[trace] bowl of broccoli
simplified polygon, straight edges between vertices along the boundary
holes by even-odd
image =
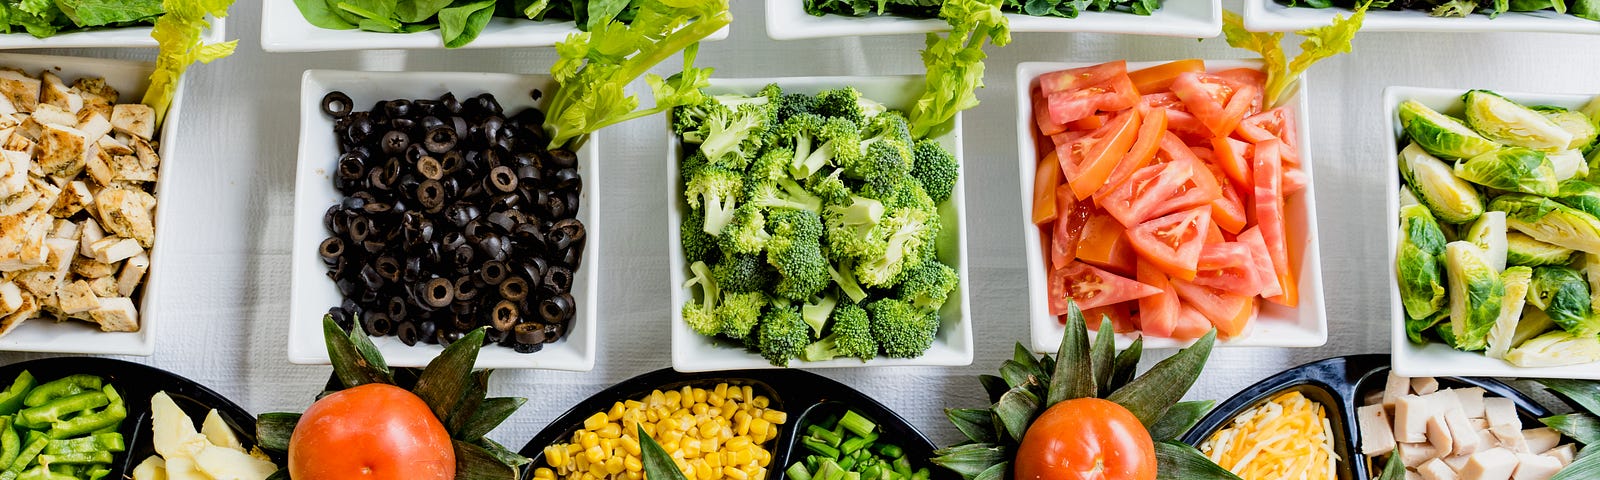
[[[676,108],[669,118],[669,213],[672,292],[673,365],[679,371],[788,367],[831,368],[870,366],[962,366],[974,358],[970,316],[965,308],[967,273],[962,198],[960,120],[946,133],[917,138],[904,113],[922,89],[921,76],[713,79],[702,102]]]

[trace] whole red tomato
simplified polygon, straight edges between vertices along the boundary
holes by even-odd
[[[1091,397],[1060,402],[1049,409],[1028,428],[1016,456],[1014,473],[1017,480],[1154,480],[1158,472],[1153,443],[1149,433],[1137,418],[1125,408],[1112,402]]]
[[[300,419],[291,438],[288,453],[290,475],[297,480],[452,480],[455,475],[455,459],[451,437],[425,403],[411,392],[391,385],[367,384],[335,393],[315,402]]]

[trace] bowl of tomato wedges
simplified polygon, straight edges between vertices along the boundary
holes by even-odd
[[[1098,64],[1030,62],[1018,66],[1018,142],[1029,278],[1032,348],[1043,353],[1058,350],[1069,301],[1081,307],[1092,330],[1108,317],[1122,346],[1141,338],[1146,348],[1171,348],[1185,345],[1217,328],[1221,346],[1317,347],[1327,339],[1310,157],[1305,81],[1297,83],[1274,105],[1264,102],[1266,76],[1259,61],[1189,59],[1172,62],[1111,62]]]

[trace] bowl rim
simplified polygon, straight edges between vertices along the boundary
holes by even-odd
[[[1569,15],[1546,12],[1507,12],[1500,18],[1491,19],[1486,16],[1476,14],[1468,18],[1438,18],[1419,11],[1370,10],[1362,26],[1363,31],[1389,32],[1473,33],[1478,32],[1526,32],[1600,34],[1600,23]],[[1349,15],[1351,10],[1340,8],[1318,9],[1278,5],[1272,0],[1243,0],[1243,23],[1248,31],[1282,32],[1295,31],[1329,24],[1335,15]]]
[[[1461,352],[1433,342],[1420,347],[1411,343],[1404,330],[1405,317],[1404,308],[1398,293],[1398,279],[1395,269],[1399,236],[1399,193],[1398,156],[1403,129],[1398,120],[1398,105],[1408,99],[1420,96],[1459,96],[1472,89],[1399,86],[1390,86],[1384,89],[1382,97],[1386,131],[1393,134],[1393,141],[1384,144],[1386,173],[1384,194],[1388,196],[1385,201],[1386,292],[1389,298],[1392,363],[1396,372],[1406,376],[1487,376],[1600,380],[1600,362],[1556,367],[1518,367],[1502,360],[1488,358],[1480,352]],[[1592,100],[1596,95],[1535,93],[1495,90],[1499,94],[1519,103],[1578,104]],[[1423,351],[1436,351],[1456,361],[1444,362],[1427,362],[1420,356]]]
[[[570,333],[554,345],[570,346],[578,358],[563,362],[541,361],[540,353],[524,354],[496,350],[477,359],[476,368],[582,371],[592,371],[597,357],[599,279],[602,262],[601,197],[593,192],[600,184],[601,173],[599,156],[602,134],[596,131],[577,153],[586,186],[579,216],[586,228],[586,243],[583,262],[575,276],[580,276],[588,295],[573,295],[580,306]],[[301,74],[299,137],[295,173],[295,204],[292,227],[298,229],[307,216],[315,213],[318,236],[323,235],[320,218],[328,205],[319,201],[314,209],[304,206],[314,199],[301,197],[313,195],[312,177],[326,179],[325,173],[317,173],[322,167],[312,161],[318,148],[307,144],[312,129],[330,126],[330,122],[321,120],[317,104],[309,103],[325,94],[311,91],[326,82],[429,82],[438,91],[483,90],[464,87],[482,80],[551,82],[551,76],[543,74],[468,72],[404,72],[325,69],[309,69]],[[311,273],[302,270],[309,267],[293,259],[305,255],[315,255],[315,246],[296,242],[291,248],[291,279],[316,278],[317,282],[291,281],[288,332],[286,346],[290,363],[306,365],[326,365],[329,361],[322,342],[296,342],[301,329],[312,328],[320,331],[320,322],[298,317],[295,313],[302,308],[312,284],[333,289],[331,282],[325,282],[325,269],[318,263]],[[395,367],[423,367],[437,352],[423,356],[399,358],[390,353],[389,364]],[[438,345],[410,347],[389,344],[390,336],[376,340],[381,350],[402,349],[408,353],[423,349],[442,350]],[[533,103],[541,105],[551,97],[546,95]]]
[[[1020,62],[1016,68],[1017,148],[1021,207],[1017,209],[1021,223],[1029,290],[1029,320],[1031,347],[1036,353],[1053,353],[1058,349],[1064,327],[1055,317],[1048,314],[1048,286],[1038,229],[1032,221],[1029,206],[1032,202],[1033,179],[1038,161],[1033,154],[1034,147],[1031,88],[1038,76],[1051,71],[1097,65],[1107,62],[1036,62]],[[1316,203],[1314,165],[1310,125],[1308,81],[1303,75],[1290,102],[1295,112],[1301,169],[1309,180],[1301,196],[1307,236],[1300,261],[1301,303],[1293,311],[1308,311],[1315,323],[1295,336],[1279,335],[1268,338],[1255,332],[1235,339],[1217,340],[1216,347],[1267,347],[1314,348],[1326,345],[1329,328],[1326,310]],[[1209,71],[1239,67],[1261,68],[1260,59],[1203,59]],[[1144,348],[1180,348],[1192,345],[1194,340],[1184,341],[1138,335],[1144,338]],[[1130,70],[1165,64],[1176,60],[1127,61]],[[1118,333],[1116,337],[1118,348],[1127,348],[1136,336]]]
[[[685,264],[680,235],[682,195],[677,172],[682,153],[681,140],[671,132],[669,111],[665,142],[668,161],[666,181],[667,185],[668,269],[673,287],[670,291],[669,318],[672,335],[672,369],[685,373],[733,370],[788,369],[820,369],[877,367],[948,366],[968,366],[974,361],[974,348],[970,295],[971,287],[965,204],[966,167],[963,155],[962,114],[956,113],[954,129],[944,137],[961,170],[952,196],[940,209],[945,221],[956,221],[956,269],[959,280],[954,303],[947,302],[945,308],[960,308],[956,321],[951,354],[944,356],[925,355],[907,360],[880,356],[865,362],[847,358],[818,362],[793,361],[786,367],[773,366],[757,355],[749,354],[735,364],[722,364],[702,358],[704,349],[688,347],[703,338],[684,325],[680,307],[686,297],[683,285]],[[863,75],[859,76],[814,76],[735,78],[713,78],[707,90],[732,89],[755,91],[771,83],[835,88],[866,83],[905,85],[920,92],[922,75]]]
[[[1221,35],[1223,25],[1221,0],[1186,0],[1186,2],[1204,1],[1208,2],[1208,18],[1202,21],[1189,17],[1164,16],[1158,11],[1155,19],[1122,12],[1084,12],[1078,19],[1033,16],[1007,13],[1012,32],[1067,33],[1112,33],[1194,38],[1212,38]],[[938,19],[916,19],[897,17],[864,17],[830,16],[826,18],[816,18],[806,13],[798,0],[765,0],[765,20],[767,35],[774,40],[798,40],[839,37],[914,34],[947,31],[946,23]],[[1142,20],[1152,24],[1165,20],[1169,25],[1131,27],[1104,21],[1134,16],[1130,20]]]

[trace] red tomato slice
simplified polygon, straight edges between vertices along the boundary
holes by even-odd
[[[1062,184],[1057,187],[1056,193],[1058,217],[1055,223],[1055,229],[1052,233],[1054,242],[1050,257],[1052,269],[1060,269],[1076,258],[1079,242],[1082,237],[1082,230],[1094,207],[1087,202],[1076,202],[1068,185]]]
[[[1138,281],[1158,289],[1160,293],[1139,299],[1138,304],[1141,330],[1148,335],[1159,337],[1170,337],[1175,327],[1180,308],[1180,302],[1175,291],[1171,289],[1167,274],[1148,262],[1139,259],[1136,263],[1136,277]]]
[[[1103,211],[1095,211],[1087,220],[1082,230],[1077,249],[1077,260],[1123,275],[1134,274],[1136,254],[1126,237],[1123,226]]]
[[[1126,234],[1139,256],[1177,279],[1192,280],[1195,276],[1200,254],[1207,232],[1211,227],[1210,206],[1180,212],[1148,221],[1128,230]]]
[[[1222,77],[1201,73],[1186,73],[1179,76],[1172,85],[1173,91],[1214,136],[1228,136],[1244,118],[1260,89],[1248,84],[1242,85]]]
[[[1250,185],[1253,180],[1250,175],[1249,162],[1252,144],[1228,137],[1214,137],[1210,139],[1214,154],[1213,161],[1223,172],[1233,185]]]
[[[1035,225],[1041,225],[1055,220],[1058,216],[1057,201],[1055,193],[1060,183],[1061,172],[1056,156],[1056,152],[1052,151],[1038,163],[1033,190],[1033,199],[1031,219]]]
[[[1219,242],[1206,244],[1202,248],[1197,267],[1202,270],[1212,270],[1249,265],[1253,265],[1250,256],[1250,247],[1240,242]]]
[[[1064,177],[1077,199],[1086,199],[1105,184],[1106,180],[1122,159],[1127,155],[1137,136],[1141,120],[1139,110],[1129,110],[1119,114],[1107,124],[1093,133],[1068,144],[1058,146],[1058,154]]]
[[[1132,309],[1135,302],[1124,302],[1081,311],[1089,330],[1097,332],[1107,318],[1111,321],[1115,333],[1126,333],[1137,331],[1139,327],[1132,313]],[[1064,323],[1066,317],[1057,317]]]
[[[1078,130],[1070,130],[1057,134],[1050,137],[1052,142],[1055,146],[1054,150],[1061,148],[1087,136],[1093,132]]]
[[[1259,143],[1271,139],[1278,139],[1282,144],[1280,154],[1286,164],[1295,165],[1300,164],[1298,135],[1294,117],[1288,107],[1281,107],[1253,115],[1241,121],[1236,132],[1238,136],[1252,143]]]
[[[1142,106],[1139,108],[1144,117],[1139,129],[1137,138],[1128,153],[1107,178],[1105,184],[1093,194],[1098,202],[1117,185],[1125,181],[1135,171],[1148,165],[1157,152],[1161,138],[1165,135],[1167,122],[1167,110],[1158,108],[1150,108]]]
[[[1126,61],[1119,60],[1096,65],[1052,72],[1041,75],[1039,79],[1039,87],[1046,94],[1079,90],[1095,85],[1102,84],[1116,77],[1127,76]]]
[[[1209,172],[1206,167],[1193,152],[1175,136],[1169,135],[1163,138],[1159,152],[1171,159],[1172,166],[1185,174],[1181,176],[1186,180],[1178,189],[1178,193],[1154,208],[1153,215],[1164,215],[1169,213],[1209,204],[1223,196],[1215,176],[1204,174]]]
[[[1170,92],[1155,93],[1147,94],[1141,97],[1141,104],[1154,109],[1174,109],[1187,112],[1187,108],[1178,96]]]
[[[1128,75],[1138,91],[1142,94],[1156,93],[1168,90],[1178,75],[1187,72],[1205,72],[1205,64],[1203,60],[1197,59],[1187,59],[1167,63],[1131,72]]]
[[[1257,274],[1249,246],[1241,242],[1225,242],[1206,245],[1202,251],[1200,264],[1195,278],[1191,283],[1239,295],[1252,297],[1259,294],[1263,287],[1263,279]]]
[[[1049,282],[1051,311],[1051,315],[1066,315],[1069,300],[1076,302],[1080,309],[1087,310],[1099,307],[1138,299],[1162,293],[1156,288],[1100,269],[1081,262],[1072,262],[1064,268],[1058,269],[1051,273]]]
[[[1280,154],[1282,143],[1275,139],[1271,139],[1256,145],[1253,167],[1255,181],[1255,190],[1253,198],[1255,217],[1273,264],[1275,274],[1283,290],[1282,296],[1266,297],[1269,301],[1293,308],[1298,304],[1298,286],[1289,263],[1287,234],[1284,213],[1284,201],[1282,193],[1282,166]]]
[[[1152,218],[1173,212],[1210,204],[1221,194],[1213,177],[1195,174],[1205,169],[1186,146],[1169,132],[1162,140],[1153,164],[1137,170],[1126,180],[1101,197],[1100,203],[1103,208],[1125,226],[1130,228]]]
[[[1186,110],[1168,109],[1168,130],[1182,139],[1185,144],[1196,144],[1203,141],[1208,141],[1212,134],[1199,118]]]
[[[1241,67],[1214,72],[1214,75],[1225,78],[1241,85],[1253,85],[1259,88],[1263,88],[1267,79],[1267,74],[1261,70],[1253,68]]]
[[[1124,110],[1132,107],[1138,103],[1140,97],[1131,80],[1124,74],[1110,78],[1104,82],[1073,90],[1049,92],[1047,100],[1052,120],[1064,124],[1090,116],[1100,111],[1111,112]]]
[[[1215,222],[1213,221],[1210,225],[1203,242],[1206,245],[1222,243],[1229,241],[1224,237],[1222,232]]]
[[[1213,329],[1211,322],[1196,309],[1188,305],[1182,305],[1175,320],[1175,326],[1169,337],[1180,340],[1193,340],[1202,337]]]
[[[1036,88],[1033,93],[1032,107],[1034,119],[1040,133],[1047,136],[1055,135],[1064,132],[1069,128],[1066,125],[1054,122],[1050,117],[1046,100],[1044,96]]]
[[[1238,241],[1248,246],[1251,252],[1250,257],[1255,275],[1261,282],[1261,288],[1259,294],[1264,297],[1271,297],[1281,295],[1283,291],[1277,277],[1271,261],[1271,255],[1266,245],[1262,235],[1258,227],[1252,227],[1239,234]]]
[[[1172,285],[1186,306],[1192,307],[1199,312],[1219,330],[1219,335],[1225,338],[1231,338],[1244,332],[1254,315],[1255,308],[1253,296],[1237,295],[1213,288],[1199,285],[1180,280],[1173,280]]]
[[[1108,114],[1096,114],[1068,123],[1065,128],[1072,130],[1081,130],[1094,131],[1104,126],[1107,120]]]
[[[1236,189],[1221,170],[1215,163],[1206,164],[1208,170],[1214,177],[1221,193],[1220,197],[1211,202],[1214,223],[1222,229],[1230,233],[1236,234],[1244,228],[1248,222],[1245,206]]]
[[[1286,198],[1294,195],[1304,190],[1310,181],[1303,171],[1286,167],[1282,175],[1283,187],[1283,194]]]

